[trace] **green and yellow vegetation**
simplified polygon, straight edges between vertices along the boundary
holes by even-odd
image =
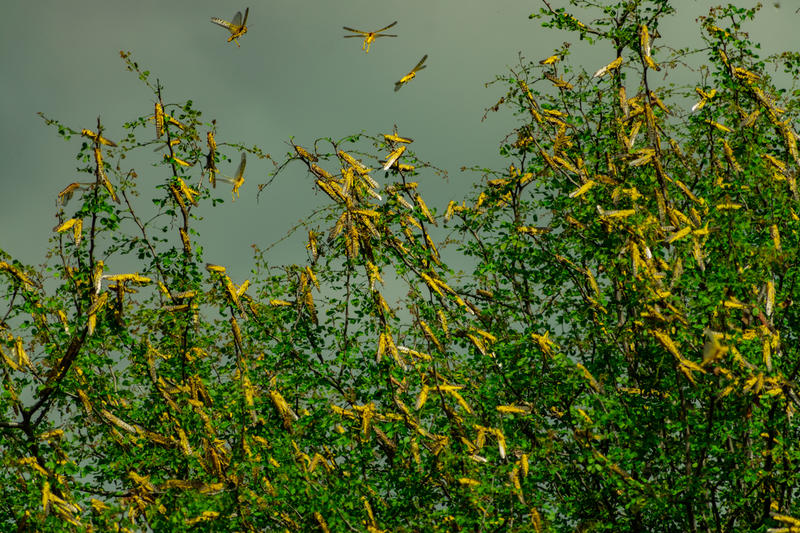
[[[595,2],[572,0],[571,11],[546,7],[532,16],[610,51],[606,62],[581,68],[571,63],[568,45],[520,64],[495,82],[505,93],[494,110],[508,109],[519,121],[501,147],[509,167],[485,173],[474,193],[439,212],[422,199],[432,168],[415,157],[409,131],[319,139],[299,144],[275,165],[273,180],[298,171],[327,199],[326,207],[309,218],[297,248],[308,251],[304,263],[275,267],[266,253],[257,253],[249,279],[231,279],[225,265],[206,264],[197,218],[223,201],[218,168],[240,167],[230,182],[236,197],[256,194],[257,177],[245,177],[245,152],[253,161],[271,159],[260,149],[216,139],[215,122],[206,122],[190,102],[169,105],[128,53],[123,61],[154,92],[156,111],[126,123],[127,138],[109,141],[99,120],[92,131],[45,119],[65,137],[75,136],[87,182],[69,184],[59,195],[59,217],[46,266],[32,268],[0,250],[0,526],[9,531],[591,531],[799,531],[800,439],[793,419],[800,405],[800,310],[798,151],[798,94],[772,80],[775,66],[796,82],[800,60],[796,52],[761,59],[743,28],[758,10],[720,6],[699,21],[706,47],[692,56],[665,46],[658,25],[676,10],[668,0],[618,1],[592,12]],[[701,54],[705,65],[690,88],[666,85],[662,79]],[[128,167],[131,152],[151,153],[159,145],[156,167]],[[472,264],[469,274],[458,273],[444,258],[460,256]]]

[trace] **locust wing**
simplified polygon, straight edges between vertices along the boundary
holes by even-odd
[[[343,26],[343,29],[359,35],[348,35],[344,36],[345,38],[367,36],[379,37],[380,36],[389,36],[396,37],[396,35],[378,35],[379,33],[391,28],[395,26],[399,22],[394,20],[394,22],[378,30],[370,32],[356,29],[349,27]]]
[[[347,38],[360,37],[368,35],[371,32],[367,32],[344,26],[343,27],[344,30],[352,32],[357,35],[345,35],[344,38]]]
[[[223,19],[216,17],[211,17],[211,22],[229,30],[232,33],[234,33],[234,25],[231,23]],[[236,13],[239,14],[240,16],[240,13]]]
[[[240,164],[237,170],[237,172],[234,179],[238,181],[238,180],[242,179],[246,164],[246,152],[242,152],[241,157]]]
[[[411,72],[414,73],[427,67],[426,66],[424,64],[427,59],[428,55],[426,53],[412,70]]]
[[[240,11],[237,11],[232,20],[231,25],[235,27],[236,29],[240,28],[243,24],[242,23],[242,15]]]
[[[390,24],[374,32],[373,33],[377,34],[393,27],[399,22],[397,21],[395,21]]]

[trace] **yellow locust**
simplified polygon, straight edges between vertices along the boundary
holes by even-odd
[[[412,80],[416,76],[416,72],[427,67],[424,64],[428,56],[426,53],[422,58],[411,71],[396,82],[394,90],[397,91],[405,84]]]
[[[241,160],[235,176],[234,178],[221,177],[216,179],[230,183],[233,185],[232,193],[232,197],[239,197],[239,189],[243,183],[244,179],[243,175],[246,163],[246,153],[242,152],[241,156]]]
[[[382,34],[382,32],[396,25],[398,21],[396,21],[378,30],[369,32],[355,29],[348,27],[344,27],[342,28],[355,34],[351,35],[345,35],[344,38],[364,38],[364,41],[361,48],[367,53],[369,52],[370,46],[378,37],[397,37],[397,35],[391,34]]]
[[[246,24],[249,12],[249,6],[246,10],[243,19],[241,12],[237,11],[231,22],[215,17],[211,17],[211,22],[227,29],[231,34],[227,41],[228,42],[234,41],[237,45],[237,47],[240,46],[237,39],[242,36],[247,32],[247,28]]]

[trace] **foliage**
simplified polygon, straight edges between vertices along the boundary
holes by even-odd
[[[461,531],[764,531],[779,524],[796,527],[798,435],[791,421],[797,407],[798,340],[797,283],[798,224],[796,94],[775,87],[765,69],[774,62],[796,79],[796,53],[762,60],[742,27],[757,11],[718,7],[702,19],[707,59],[700,86],[688,90],[658,87],[655,71],[679,69],[687,55],[657,47],[659,21],[674,10],[666,0],[610,3],[588,24],[593,2],[572,0],[576,13],[547,6],[533,16],[613,50],[611,62],[593,75],[567,65],[568,45],[543,62],[523,62],[500,82],[508,88],[502,100],[521,120],[501,150],[513,164],[492,174],[464,203],[451,202],[443,218],[425,206],[417,176],[432,169],[407,150],[411,141],[394,134],[316,140],[309,150],[296,144],[273,175],[301,168],[331,203],[308,219],[307,263],[276,268],[259,252],[250,279],[235,284],[223,266],[205,264],[196,222],[203,207],[223,203],[216,190],[220,166],[240,151],[266,159],[261,149],[220,142],[191,102],[165,105],[161,89],[126,53],[122,58],[157,97],[154,113],[124,125],[131,133],[117,145],[102,136],[102,126],[80,132],[49,118],[64,138],[82,134],[78,159],[92,180],[65,188],[49,262],[41,271],[0,257],[2,386],[0,500],[3,529],[74,530]],[[165,149],[149,215],[130,158],[155,144]],[[460,277],[439,256],[434,226],[446,221],[475,271]],[[231,181],[235,198],[243,184],[244,161]],[[372,175],[375,160],[386,172],[383,187]]]

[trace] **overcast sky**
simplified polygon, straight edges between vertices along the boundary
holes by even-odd
[[[516,64],[519,51],[532,60],[544,59],[565,40],[575,41],[575,36],[541,28],[539,21],[527,19],[541,4],[534,0],[270,0],[250,0],[249,33],[240,39],[241,47],[226,43],[227,32],[209,22],[212,15],[230,20],[234,12],[247,6],[212,0],[156,1],[152,0],[34,1],[6,0],[0,22],[0,150],[2,154],[0,209],[0,247],[26,263],[41,264],[53,226],[56,194],[69,183],[87,179],[75,171],[79,137],[65,143],[35,115],[38,110],[75,128],[93,127],[99,114],[106,127],[106,137],[117,140],[124,136],[121,123],[152,112],[153,96],[123,65],[118,51],[129,50],[137,62],[163,82],[167,103],[192,99],[207,121],[218,119],[218,140],[255,144],[280,161],[290,136],[306,146],[320,136],[340,137],[363,130],[373,134],[389,132],[396,123],[401,134],[412,137],[419,157],[449,171],[449,182],[428,173],[418,177],[427,202],[441,212],[450,198],[459,199],[479,176],[458,171],[463,166],[502,167],[509,163],[497,155],[498,141],[516,125],[510,113],[492,114],[482,123],[483,111],[503,95],[504,87],[483,85]],[[276,240],[307,213],[314,194],[300,164],[284,174],[256,202],[255,192],[272,165],[250,158],[240,199],[222,206],[208,211],[201,229],[208,261],[229,265],[245,276],[252,257],[251,243],[264,247]],[[752,35],[769,52],[782,48],[800,48],[796,30],[800,17],[786,1],[780,10],[768,2]],[[711,2],[680,0],[683,11],[661,28],[663,42],[683,47],[699,42],[696,18]],[[376,40],[369,54],[362,53],[359,39],[343,39],[343,26],[374,30],[397,20],[391,31],[400,37]],[[572,57],[586,62],[586,70],[593,71],[612,55],[609,49],[583,49]],[[429,66],[397,94],[392,84],[427,53]],[[163,179],[161,169],[138,168],[140,191]]]

